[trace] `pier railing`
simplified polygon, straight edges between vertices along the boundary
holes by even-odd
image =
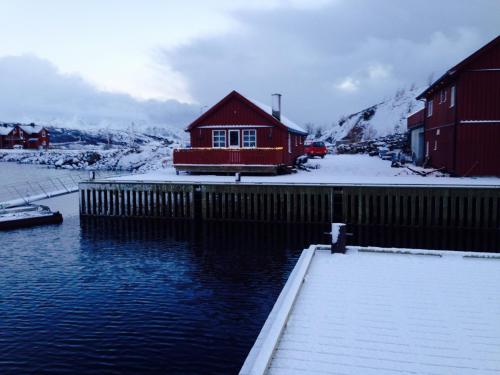
[[[280,165],[284,164],[283,148],[279,147],[275,148],[192,148],[178,149],[174,150],[173,161],[173,165],[231,165],[235,164],[252,165]]]
[[[15,183],[3,185],[0,194],[0,206],[7,207],[30,203],[36,201],[56,196],[72,193],[78,191],[78,184],[82,181],[88,180],[89,176],[89,171],[83,171],[81,172],[70,172],[60,176],[41,179],[27,179],[20,183]],[[96,177],[103,178],[116,175],[116,173],[103,171],[104,172],[95,172]]]

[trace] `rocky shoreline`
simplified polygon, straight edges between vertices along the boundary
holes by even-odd
[[[104,150],[65,150],[51,149],[47,151],[27,150],[0,150],[0,162],[15,162],[23,164],[29,164],[44,165],[56,168],[71,170],[96,170],[119,171],[144,172],[160,168],[170,162],[173,148],[157,146],[143,146],[145,147],[124,148]]]

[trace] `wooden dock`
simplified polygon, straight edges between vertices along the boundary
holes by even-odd
[[[113,181],[102,180],[79,183],[81,216],[187,219],[197,219],[213,221],[270,222],[301,223],[328,223],[339,221],[356,225],[376,225],[425,227],[482,228],[500,228],[500,186],[377,185],[293,184],[277,183],[273,184],[253,183],[218,183]]]
[[[500,258],[499,254],[421,250],[348,247],[346,254],[331,254],[329,247],[314,245],[304,251],[290,275],[240,371],[240,375],[291,374],[482,374],[500,373],[498,346],[500,338],[500,302],[496,285],[500,282]]]

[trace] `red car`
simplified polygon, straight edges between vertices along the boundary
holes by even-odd
[[[305,152],[309,157],[320,156],[322,159],[328,152],[326,145],[322,142],[312,142],[308,144],[305,144]]]

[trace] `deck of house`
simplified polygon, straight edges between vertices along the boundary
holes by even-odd
[[[241,370],[241,374],[487,374],[500,373],[500,300],[498,288],[500,284],[500,254],[366,248],[349,247],[346,254],[333,254],[319,247],[313,246],[304,251],[287,282]]]
[[[177,171],[212,173],[234,173],[239,172],[243,173],[264,174],[277,174],[283,167],[286,163],[282,147],[260,147],[258,148],[197,148],[175,149],[173,155],[173,164]]]

